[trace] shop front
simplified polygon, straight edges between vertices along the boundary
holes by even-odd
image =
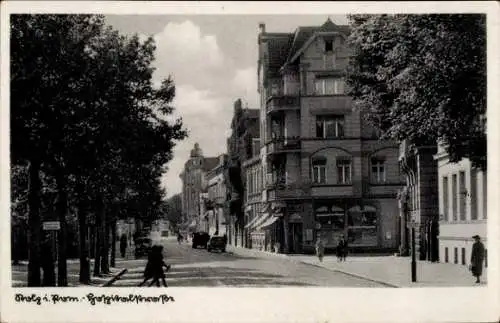
[[[315,241],[319,236],[323,240],[326,249],[335,249],[341,236],[346,238],[350,248],[370,248],[379,246],[379,213],[375,207],[362,203],[350,201],[315,201],[314,213],[315,221]]]

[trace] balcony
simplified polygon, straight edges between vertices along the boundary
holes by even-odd
[[[310,197],[311,191],[311,187],[310,183],[304,182],[294,182],[296,183],[280,184],[272,185],[268,186],[268,201],[274,201],[288,199],[306,198]]]
[[[300,110],[300,98],[295,95],[272,95],[267,99],[266,106],[266,111],[268,114],[281,111],[294,110]]]
[[[295,152],[300,152],[301,146],[300,137],[284,137],[280,138],[274,139],[267,143],[267,154],[270,155],[282,153]]]

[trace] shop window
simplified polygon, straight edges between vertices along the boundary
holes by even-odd
[[[351,160],[349,159],[338,159],[337,162],[337,180],[338,184],[350,184],[351,182],[351,169],[352,171],[351,164]]]
[[[454,247],[454,264],[458,264],[458,248],[456,247]]]
[[[312,167],[313,175],[312,173],[313,182],[323,184],[321,183],[326,183],[326,158],[316,158],[318,159],[313,159],[312,163]]]
[[[384,183],[386,182],[386,178],[385,163],[384,159],[378,158],[372,158],[371,162],[372,176],[372,182],[375,183]]]
[[[344,136],[344,121],[345,121],[343,116],[330,115],[326,116],[318,116],[316,119],[316,137],[321,138],[340,138]]]
[[[466,250],[467,249],[463,248],[461,250],[461,255],[462,257],[461,256],[462,265],[466,265]]]
[[[449,261],[449,251],[448,247],[445,247],[445,263],[448,263]]]
[[[348,244],[354,246],[376,246],[378,242],[377,213],[374,207],[367,206],[362,211],[361,208],[356,206],[348,210]]]
[[[484,259],[485,263],[486,264],[484,264],[486,268],[488,265],[488,264],[487,249],[485,249]]]

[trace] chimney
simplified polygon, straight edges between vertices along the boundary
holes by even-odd
[[[266,32],[265,25],[265,23],[260,23],[259,26],[259,33],[262,34]]]

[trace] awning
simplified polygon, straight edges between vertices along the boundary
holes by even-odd
[[[255,217],[248,223],[243,227],[245,228],[249,228],[260,218],[257,216]]]
[[[265,213],[255,221],[251,227],[252,228],[254,229],[257,228],[257,227],[268,219],[270,215],[269,213]]]
[[[267,219],[264,223],[260,225],[258,229],[261,229],[266,228],[275,223],[278,219],[278,217],[272,216],[271,217]]]

